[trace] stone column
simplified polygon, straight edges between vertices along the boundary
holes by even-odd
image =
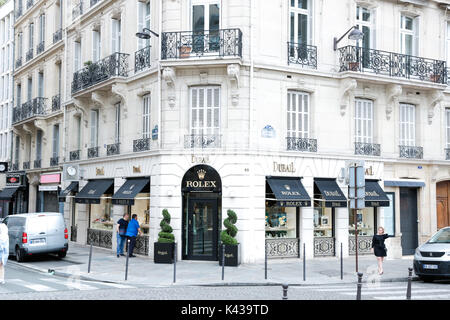
[[[300,227],[300,247],[301,257],[303,257],[303,244],[305,244],[305,250],[306,258],[309,259],[314,257],[314,211],[313,207],[314,187],[314,181],[313,177],[308,177],[303,179],[302,178],[302,183],[311,199],[311,207],[302,207],[300,210],[299,229]]]
[[[38,175],[28,175],[29,185],[28,205],[28,212],[36,212],[36,204],[38,187],[39,183],[39,179]]]
[[[126,206],[122,205],[113,205],[112,207],[111,214],[111,218],[113,223],[112,236],[112,250],[115,254],[117,251],[117,239],[116,224],[119,219],[123,217],[123,215],[126,211]],[[120,178],[115,178],[114,181],[114,192],[115,194],[126,181],[126,179]]]
[[[335,208],[335,248],[336,256],[340,258],[340,248],[342,242],[343,250],[343,258],[349,257],[349,219],[348,208]]]
[[[75,204],[78,208],[77,215],[77,222],[76,220],[77,228],[77,243],[84,245],[88,244],[87,243],[87,230],[89,226],[89,204]]]

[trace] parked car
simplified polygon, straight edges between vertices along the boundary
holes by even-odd
[[[56,253],[61,259],[66,256],[68,249],[68,231],[65,224],[62,213],[29,213],[27,214],[20,214],[7,216],[3,222],[8,226],[9,244],[9,254],[15,256],[18,262],[22,262],[26,257],[34,254],[51,253]]]
[[[450,227],[446,227],[438,231],[436,234],[432,236],[430,240],[417,248],[414,257],[414,270],[416,275],[422,280],[428,282],[441,278],[450,278]]]

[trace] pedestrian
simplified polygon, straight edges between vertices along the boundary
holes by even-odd
[[[387,234],[385,234],[385,231],[383,227],[379,227],[376,235],[373,236],[372,243],[372,248],[371,250],[377,258],[378,264],[378,272],[381,276],[384,273],[383,268],[383,261],[387,254],[387,249],[385,245],[385,240],[390,236]]]
[[[8,229],[5,223],[0,223],[0,284],[4,284],[5,283],[4,276],[5,270],[5,266],[7,262],[9,254],[9,242]]]
[[[125,256],[123,252],[124,245],[126,240],[126,233],[128,225],[129,215],[128,213],[124,213],[122,218],[118,221],[116,226],[117,240],[117,259],[121,256]]]
[[[142,235],[141,229],[139,224],[137,220],[137,214],[133,214],[131,220],[128,224],[126,235],[127,237],[130,241],[129,245],[128,252],[129,257],[135,257],[133,254],[133,250],[136,242],[137,234]]]

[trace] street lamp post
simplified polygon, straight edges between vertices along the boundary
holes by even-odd
[[[154,36],[159,37],[159,34],[158,34],[147,28],[142,28],[144,29],[140,32],[136,33],[136,37],[146,40],[151,38],[151,34],[156,35]]]
[[[364,35],[359,29],[360,28],[356,25],[354,26],[353,26],[342,36],[338,39],[335,36],[334,40],[334,44],[333,47],[335,52],[337,49],[337,44],[348,34],[349,34],[348,38],[351,40],[355,40],[358,41],[363,39]]]

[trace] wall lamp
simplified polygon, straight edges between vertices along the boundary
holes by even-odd
[[[356,26],[352,26],[343,36],[338,39],[335,36],[334,41],[334,51],[338,50],[337,49],[337,44],[350,32],[349,36],[347,37],[351,40],[362,40],[364,36],[363,32],[360,31],[358,27],[358,26],[354,25]]]
[[[140,32],[136,33],[136,37],[141,38],[139,39],[144,39],[146,40],[151,38],[151,34],[156,35],[154,36],[159,37],[159,34],[158,34],[147,28],[143,28],[142,32]]]

